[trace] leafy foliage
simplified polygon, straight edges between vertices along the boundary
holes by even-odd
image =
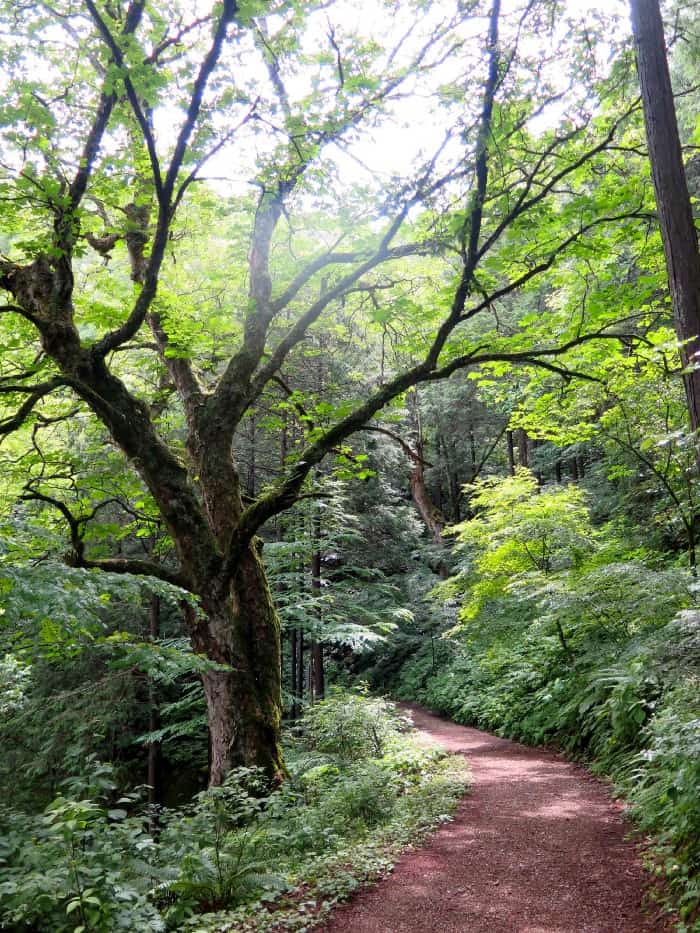
[[[240,904],[240,929],[272,929],[283,912],[289,912],[289,930],[301,920],[296,886],[314,889],[314,911],[322,910],[354,889],[361,877],[385,870],[403,845],[447,818],[465,787],[464,765],[440,751],[415,745],[408,732],[411,723],[386,701],[337,692],[327,701],[317,704],[302,722],[303,733],[290,750],[291,775],[282,788],[271,792],[260,771],[238,768],[222,786],[202,792],[185,808],[160,812],[157,837],[148,832],[149,815],[136,794],[118,796],[112,767],[90,760],[86,779],[71,779],[42,813],[34,815],[4,807],[0,813],[1,844],[0,923],[19,931],[39,927],[68,933],[117,930],[214,929],[231,920],[231,909]]]

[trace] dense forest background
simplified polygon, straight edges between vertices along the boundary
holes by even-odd
[[[672,268],[663,211],[695,210],[700,191],[698,100],[699,9],[670,2],[663,11],[686,193],[652,184],[649,93],[642,102],[628,6],[552,2],[375,3],[370,18],[354,3],[58,2],[0,3],[1,251],[0,500],[0,928],[16,930],[246,929],[248,904],[271,903],[309,876],[334,895],[352,844],[370,876],[404,837],[441,819],[464,787],[451,762],[406,743],[403,721],[379,696],[413,700],[465,722],[534,744],[554,743],[613,779],[653,844],[649,858],[684,929],[696,929],[700,890],[700,613],[696,567],[700,518],[694,313]],[[655,3],[632,3],[641,21]]]

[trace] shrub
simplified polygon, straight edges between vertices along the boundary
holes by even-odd
[[[347,692],[336,689],[331,691],[328,698],[307,708],[302,721],[305,738],[310,746],[317,751],[345,759],[380,757],[411,724],[410,718],[400,713],[393,704],[381,698],[368,697],[360,693]]]

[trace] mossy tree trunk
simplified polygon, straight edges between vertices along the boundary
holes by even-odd
[[[261,767],[272,781],[279,782],[285,773],[280,743],[281,705],[280,625],[256,542],[244,554],[226,593],[215,595],[216,581],[212,581],[214,593],[201,599],[207,618],[193,630],[193,647],[218,665],[202,675],[207,703],[210,738],[210,784],[219,784],[231,769],[240,766]]]

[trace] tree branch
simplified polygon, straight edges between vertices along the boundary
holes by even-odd
[[[228,27],[238,9],[235,0],[224,0],[211,45],[196,76],[185,119],[180,129],[170,164],[164,178],[162,178],[153,135],[139,102],[134,86],[126,72],[123,76],[130,104],[136,116],[149,152],[158,203],[158,217],[149,260],[144,276],[142,289],[128,318],[120,327],[108,333],[93,345],[93,353],[103,357],[136,334],[143,323],[157,291],[159,274],[166,248],[173,215],[173,196],[178,175],[200,112],[205,88],[220,56]],[[100,29],[113,52],[116,60],[123,69],[123,57],[108,29]],[[86,0],[96,22],[101,22],[92,0]]]
[[[97,9],[93,0],[84,0],[89,12],[102,38],[112,55],[115,63],[119,67],[129,103],[141,130],[148,153],[156,191],[159,201],[163,198],[163,181],[155,141],[150,123],[141,105],[139,97],[128,72],[121,49],[106,23]]]
[[[415,451],[410,446],[406,441],[397,434],[388,429],[378,426],[365,425],[357,430],[364,432],[369,432],[381,434],[390,438],[396,442],[401,447],[404,452],[414,463],[431,468],[433,464],[423,458]]]
[[[38,402],[57,388],[68,385],[67,381],[60,377],[56,377],[46,382],[32,387],[17,385],[3,385],[0,390],[1,394],[27,393],[28,397],[21,405],[14,415],[0,421],[0,437],[11,433],[21,427],[33,411]]]
[[[66,557],[66,563],[70,566],[88,569],[97,569],[114,573],[124,573],[154,577],[184,589],[190,590],[189,582],[180,570],[172,570],[156,562],[122,557],[118,558],[91,559],[86,557],[84,538],[86,524],[96,513],[99,507],[95,508],[89,515],[75,516],[64,501],[37,491],[31,490],[20,496],[21,501],[37,501],[50,505],[58,510],[68,525],[70,535],[71,551]]]
[[[114,92],[108,93],[103,89],[93,123],[86,140],[78,170],[69,188],[70,209],[74,210],[78,207],[85,193],[98,151],[117,98]],[[145,0],[134,0],[129,7],[122,32],[122,36],[132,35],[140,23],[145,6]],[[114,45],[109,48],[113,55],[116,45],[106,25],[102,20],[90,0],[85,1],[104,39],[108,34]]]

